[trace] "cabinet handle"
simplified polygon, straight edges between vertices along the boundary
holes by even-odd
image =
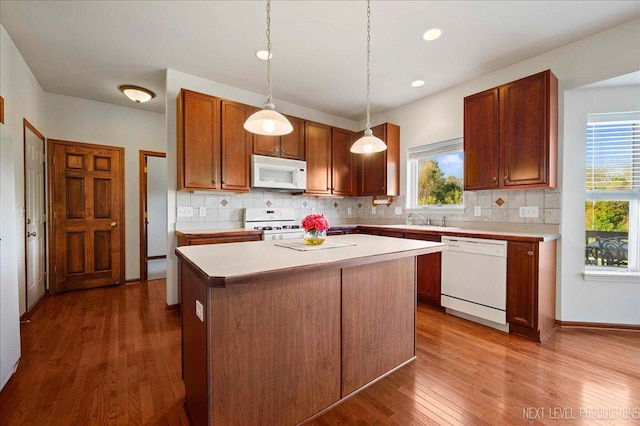
[[[528,256],[533,256],[534,255],[533,251],[529,251],[527,252]]]
[[[213,181],[212,179],[212,184],[216,185],[215,184],[217,183],[215,179]]]
[[[225,180],[222,180],[221,183],[224,184],[225,184]]]
[[[275,148],[275,152],[279,152],[279,149],[277,148]]]
[[[508,176],[504,176],[504,178],[502,178],[506,181],[509,179]]]
[[[497,177],[495,175],[492,179],[494,182],[497,181]]]

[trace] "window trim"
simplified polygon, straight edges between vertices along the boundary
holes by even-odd
[[[408,148],[407,153],[407,186],[406,209],[407,213],[413,212],[418,213],[449,214],[463,214],[466,206],[466,192],[463,187],[462,204],[456,205],[435,205],[417,206],[417,180],[418,170],[417,159],[427,156],[433,156],[458,151],[463,151],[463,137],[423,145],[415,147]],[[462,175],[462,182],[464,182],[464,175]],[[464,167],[462,171],[464,173]]]

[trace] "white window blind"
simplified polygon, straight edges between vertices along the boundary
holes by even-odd
[[[590,114],[588,118],[586,157],[586,183],[587,197],[593,199],[623,200],[636,199],[640,198],[640,112],[635,113],[613,114]]]

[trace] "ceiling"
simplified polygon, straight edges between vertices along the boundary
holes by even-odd
[[[266,93],[266,64],[255,57],[254,52],[266,46],[266,1],[21,1],[1,0],[0,20],[45,92],[66,95],[160,112],[165,112],[164,87],[165,69],[169,68],[257,93]],[[382,112],[640,17],[640,1],[373,1],[371,7],[371,56],[372,114]],[[274,98],[350,119],[362,120],[366,105],[366,1],[283,1],[273,0],[271,8],[272,67]],[[154,91],[158,96],[146,104],[134,105],[117,90],[122,83],[139,85]],[[432,26],[443,30],[442,38],[432,42],[423,41],[422,34]],[[410,84],[415,79],[425,80],[425,86],[413,88]]]

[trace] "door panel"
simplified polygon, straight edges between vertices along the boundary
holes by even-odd
[[[24,124],[25,154],[25,199],[26,243],[26,307],[28,311],[45,293],[45,266],[45,232],[46,216],[44,187],[45,183],[44,170],[45,159],[44,148],[44,137],[25,120]]]
[[[63,291],[118,284],[124,282],[124,225],[122,221],[124,217],[124,169],[123,158],[124,152],[122,148],[57,141],[51,141],[50,154],[52,158],[51,175],[53,222],[52,256],[53,276],[52,280],[54,291]]]

